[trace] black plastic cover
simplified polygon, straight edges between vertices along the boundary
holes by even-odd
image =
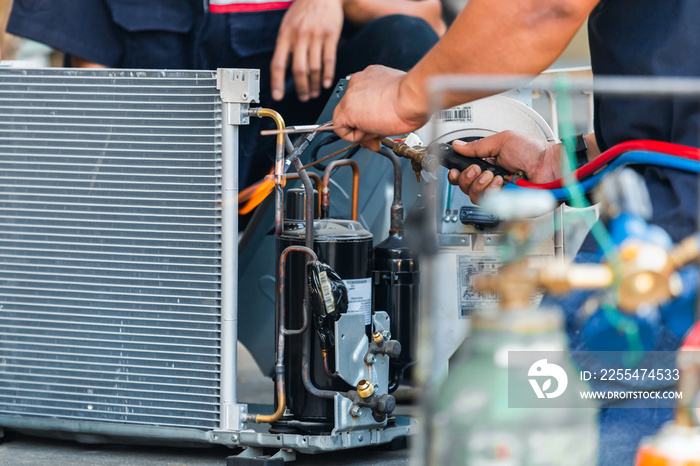
[[[331,317],[334,321],[339,319],[341,313],[346,313],[348,306],[348,300],[347,289],[340,276],[328,265],[317,261],[308,263],[309,294],[314,315]]]
[[[462,206],[460,209],[459,218],[462,224],[468,225],[472,225],[480,229],[497,227],[499,223],[499,219],[494,213],[486,211],[478,207]]]
[[[347,289],[342,280],[334,270],[326,264],[317,261],[308,263],[308,275],[309,297],[316,331],[320,340],[321,348],[326,349],[333,345],[334,339],[333,323],[339,319],[340,315],[346,312],[348,307],[348,298]]]

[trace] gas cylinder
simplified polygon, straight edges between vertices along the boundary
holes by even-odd
[[[533,308],[510,311],[484,310],[476,313],[472,319],[470,336],[453,359],[448,377],[437,394],[436,410],[432,425],[434,442],[431,463],[447,466],[474,464],[543,465],[563,464],[572,465],[586,465],[595,464],[598,429],[596,423],[597,410],[593,408],[569,408],[559,407],[551,409],[509,407],[509,362],[511,350],[536,348],[542,351],[560,353],[566,350],[566,337],[562,329],[563,320],[557,308]],[[567,359],[556,363],[566,372],[573,373],[573,367]],[[522,379],[522,391],[532,390],[526,377]],[[577,381],[569,380],[569,386]]]

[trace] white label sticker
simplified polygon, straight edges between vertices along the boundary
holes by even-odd
[[[470,317],[479,306],[488,303],[495,302],[498,297],[495,293],[480,293],[475,291],[473,287],[473,282],[476,275],[495,275],[500,272],[502,265],[494,255],[471,254],[473,255],[457,255],[459,276],[459,288],[460,318],[465,318]]]
[[[476,292],[473,285],[474,279],[477,275],[482,275],[487,276],[499,274],[503,267],[502,263],[494,254],[472,254],[457,256],[458,263],[459,283],[458,291],[459,293],[459,318],[468,318],[473,314],[475,310],[488,304],[496,303],[499,298],[498,294],[494,292]],[[545,293],[539,292],[534,292],[531,296],[530,302],[533,306],[537,306]]]
[[[335,311],[335,307],[334,300],[331,288],[327,275],[325,271],[321,270],[319,273],[319,281],[321,285],[322,293],[325,304],[327,314],[331,314]]]
[[[364,313],[365,317],[365,325],[371,325],[372,285],[372,278],[366,278],[364,279],[357,279],[343,280],[348,292],[348,298],[349,302],[348,307],[348,313]]]
[[[439,121],[444,122],[450,122],[473,123],[473,114],[471,105],[466,105],[468,106],[455,107],[448,109],[442,110],[439,112],[437,117]]]

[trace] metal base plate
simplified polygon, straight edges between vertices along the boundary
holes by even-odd
[[[241,446],[265,448],[284,450],[289,449],[300,453],[311,454],[386,444],[396,439],[410,436],[417,428],[417,424],[414,419],[404,416],[396,416],[395,421],[391,426],[382,428],[340,432],[329,435],[274,434],[249,431],[243,431],[231,434],[230,438],[234,446]],[[223,436],[223,432],[219,432],[219,436]]]

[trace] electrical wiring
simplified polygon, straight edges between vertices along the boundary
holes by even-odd
[[[671,143],[647,140],[635,140],[621,143],[602,153],[592,161],[572,173],[575,179],[581,181],[585,178],[592,175],[612,162],[617,158],[627,153],[634,151],[642,151],[653,152],[685,159],[700,161],[700,149],[690,147]],[[546,183],[534,183],[519,179],[514,183],[519,186],[535,189],[551,189],[562,188],[565,180],[561,179]]]
[[[603,170],[591,177],[578,183],[581,189],[585,192],[592,190],[606,174],[622,166],[635,164],[654,165],[677,169],[696,173],[700,173],[700,160],[685,158],[673,155],[661,154],[656,152],[642,151],[634,151],[625,153],[606,166]],[[569,190],[565,188],[558,188],[549,190],[556,199],[562,201],[570,198]],[[509,184],[504,189],[533,189],[524,186]],[[535,188],[538,189],[546,189],[544,188]]]

